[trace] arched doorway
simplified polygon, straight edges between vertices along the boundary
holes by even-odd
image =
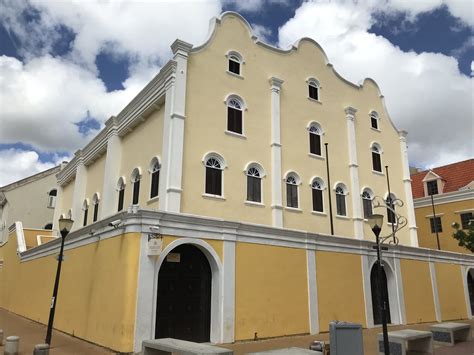
[[[469,297],[470,304],[471,310],[471,314],[474,315],[474,269],[470,269],[467,274],[467,282]]]
[[[374,321],[374,325],[382,324],[382,315],[380,310],[382,309],[381,299],[385,300],[386,306],[387,323],[391,323],[391,318],[389,297],[387,281],[387,275],[382,264],[382,274],[381,286],[380,288],[379,283],[378,262],[375,262],[371,270],[370,280],[371,284],[372,304],[373,315]]]
[[[158,282],[156,316],[155,338],[163,338],[168,337],[197,342],[210,342],[211,304],[211,268],[207,259],[203,252],[195,246],[188,244],[183,244],[173,249],[164,259],[159,271]]]

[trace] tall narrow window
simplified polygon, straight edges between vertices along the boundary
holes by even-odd
[[[344,186],[342,185],[338,185],[335,190],[336,196],[336,211],[337,215],[341,216],[345,216],[347,215],[346,206],[346,190]]]
[[[428,196],[433,195],[437,195],[438,193],[438,187],[437,180],[432,180],[434,181],[428,181],[426,184],[428,195]]]
[[[97,193],[95,193],[92,201],[94,206],[93,215],[93,222],[96,222],[98,219],[99,201],[99,197]]]
[[[318,81],[314,79],[310,79],[309,81],[308,79],[308,94],[309,98],[316,100],[319,100],[319,92],[320,86]]]
[[[233,53],[229,55],[228,56],[228,71],[238,75],[242,74],[241,73],[241,64],[242,60],[238,54],[237,53]]]
[[[154,198],[154,197],[158,196],[159,188],[160,167],[160,166],[159,162],[157,158],[154,158],[151,163],[150,167],[151,179],[150,198]]]
[[[324,185],[322,180],[318,178],[314,179],[311,186],[312,190],[312,199],[313,211],[318,212],[323,212],[324,208],[323,207],[323,191]]]
[[[382,172],[381,155],[381,149],[379,145],[374,143],[372,146],[371,150],[372,152],[372,156],[373,170],[378,172]]]
[[[299,182],[297,176],[293,175],[288,175],[286,179],[287,204],[287,207],[296,208],[298,208],[298,184]]]
[[[388,223],[395,223],[396,219],[395,212],[394,214],[395,208],[395,204],[394,202],[396,198],[395,197],[393,194],[391,194],[387,197],[386,202],[386,203],[389,208],[387,208],[387,219]]]
[[[53,189],[49,191],[48,196],[48,206],[46,207],[53,208],[54,208],[56,203],[57,191],[56,189]]]
[[[430,218],[430,221],[431,233],[442,232],[442,225],[440,216],[435,218]]]
[[[322,131],[321,127],[317,124],[316,123],[312,123],[309,127],[309,137],[310,153],[316,155],[321,156],[321,139]]]
[[[247,177],[247,201],[258,202],[262,202],[261,191],[261,181],[262,175],[260,171],[257,167],[252,166],[248,168],[246,173]]]
[[[227,103],[227,130],[235,133],[242,134],[243,130],[242,119],[243,106],[241,101],[235,98],[230,98]]]
[[[368,189],[365,189],[362,194],[361,196],[362,198],[363,208],[364,218],[367,219],[373,214],[372,201],[373,196],[372,192]]]
[[[370,113],[371,127],[378,130],[379,129],[378,124],[379,117],[378,116],[377,112],[373,111]]]
[[[140,182],[141,178],[140,169],[136,168],[132,171],[131,181],[133,185],[132,190],[132,204],[134,205],[138,205],[139,203]]]
[[[215,157],[211,157],[207,159],[205,164],[206,170],[205,193],[208,194],[220,196],[222,195],[222,170],[223,168],[221,162]]]
[[[125,186],[125,182],[123,177],[121,177],[118,182],[117,186],[118,194],[118,204],[117,211],[119,212],[123,210],[124,202]]]
[[[88,221],[88,211],[89,205],[87,199],[85,199],[83,205],[83,226],[86,226]]]

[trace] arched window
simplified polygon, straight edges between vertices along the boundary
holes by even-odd
[[[295,173],[289,173],[286,178],[286,183],[287,203],[287,207],[294,208],[298,208],[299,204],[298,197],[298,186],[300,182],[298,175]]]
[[[363,207],[364,218],[367,219],[373,214],[372,201],[374,196],[372,191],[368,188],[364,189],[361,195],[362,199]]]
[[[141,175],[140,170],[139,168],[135,168],[132,173],[131,178],[131,183],[133,184],[132,193],[132,204],[134,205],[138,205],[139,203],[139,197],[140,185]]]
[[[117,184],[118,198],[118,204],[117,211],[119,212],[123,210],[124,203],[125,185],[125,179],[124,177],[120,177]]]
[[[231,96],[227,101],[227,130],[234,133],[243,134],[243,112],[244,106],[241,100],[237,97]]]
[[[341,216],[345,216],[347,215],[346,204],[346,200],[347,190],[344,184],[338,184],[335,189],[336,197],[336,211],[337,215]]]
[[[382,150],[379,144],[375,143],[373,143],[371,147],[372,156],[373,170],[378,172],[382,172],[381,156]]]
[[[312,199],[313,211],[318,212],[323,212],[324,210],[323,197],[324,183],[322,179],[320,178],[314,178],[311,185],[312,191]]]
[[[394,202],[396,199],[395,195],[392,192],[391,194],[387,196],[386,202],[387,206],[391,208],[392,209],[391,211],[388,207],[387,210],[387,219],[388,223],[395,223],[396,219],[395,213],[392,211],[395,211],[395,206]]]
[[[309,93],[308,92],[309,98],[320,101],[319,100],[320,93],[319,92],[320,88],[320,84],[319,83],[316,79],[312,78],[307,81]]]
[[[219,156],[215,154],[209,154],[205,160],[206,177],[205,178],[205,193],[212,195],[222,196],[222,171],[224,167],[224,160]]]
[[[312,122],[308,127],[309,135],[309,139],[310,153],[316,155],[321,156],[321,137],[323,133],[321,126],[317,123],[316,122]]]
[[[235,74],[240,75],[241,75],[241,65],[243,62],[242,56],[238,53],[233,51],[231,51],[227,54],[228,62],[228,71]]]
[[[246,170],[247,180],[247,201],[257,202],[262,203],[262,190],[261,186],[262,184],[261,180],[264,175],[263,170],[258,164],[250,164]]]
[[[159,190],[159,181],[161,165],[160,164],[158,158],[154,157],[151,162],[149,171],[151,175],[151,177],[150,198],[154,198],[154,197],[158,196]]]
[[[88,218],[88,214],[89,204],[88,199],[85,199],[83,203],[83,226],[86,226],[87,224]]]
[[[54,208],[56,203],[57,191],[57,189],[51,189],[48,193],[48,208]]]
[[[369,115],[371,122],[371,127],[378,130],[379,129],[378,124],[379,117],[377,112],[373,111],[369,114]]]
[[[96,192],[93,196],[92,202],[94,207],[93,214],[93,222],[96,222],[98,219],[99,201],[100,202],[99,194],[97,193]]]

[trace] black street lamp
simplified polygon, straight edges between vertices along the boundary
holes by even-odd
[[[45,343],[49,345],[51,344],[52,331],[54,319],[59,284],[61,269],[63,258],[64,243],[66,237],[70,231],[74,221],[68,218],[59,218],[59,228],[61,236],[61,243],[60,252],[58,258],[58,263],[55,281],[51,303],[50,312]]]
[[[373,214],[368,217],[368,223],[376,237],[377,251],[378,277],[379,299],[381,307],[380,309],[381,313],[383,332],[384,354],[389,355],[390,354],[389,347],[388,335],[387,322],[386,314],[387,310],[386,298],[384,296],[385,292],[383,288],[382,281],[382,275],[381,252],[381,245],[379,237],[382,228],[384,215],[379,214]]]

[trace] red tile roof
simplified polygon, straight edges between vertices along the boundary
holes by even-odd
[[[461,188],[467,185],[474,180],[474,159],[464,161],[430,169],[436,174],[440,176],[445,182],[443,193],[458,191]],[[426,170],[411,175],[412,183],[412,190],[413,198],[425,197],[424,192],[423,180],[430,170]]]

